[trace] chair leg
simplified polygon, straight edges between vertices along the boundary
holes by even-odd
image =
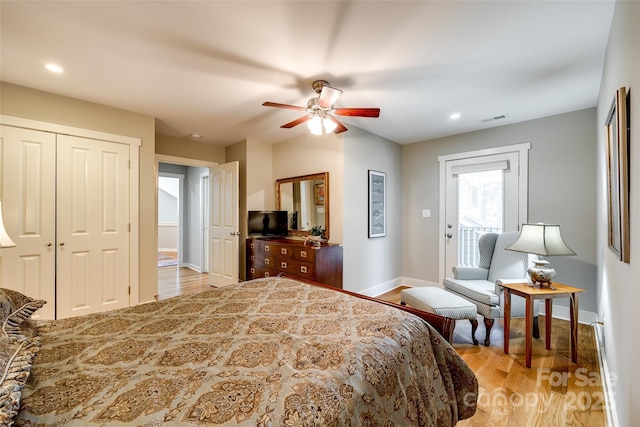
[[[484,322],[486,330],[486,336],[484,342],[485,347],[490,345],[490,332],[492,327],[494,323],[494,319],[490,319],[485,317]]]
[[[479,343],[477,339],[476,338],[475,334],[478,327],[478,323],[477,319],[470,319],[470,322],[472,326],[471,334],[472,338],[472,341],[474,345],[478,345]]]
[[[541,338],[540,337],[539,324],[538,320],[538,316],[534,316],[533,319],[533,337],[537,339]]]

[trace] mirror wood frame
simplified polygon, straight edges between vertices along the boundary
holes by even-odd
[[[330,236],[329,218],[330,218],[329,176],[329,172],[318,173],[294,177],[278,179],[276,181],[276,210],[280,210],[281,206],[281,185],[283,184],[299,182],[309,180],[317,180],[324,179],[324,212],[325,230],[324,237],[328,240]],[[305,230],[296,230],[288,229],[289,234],[294,235],[305,236],[310,235],[310,232]]]

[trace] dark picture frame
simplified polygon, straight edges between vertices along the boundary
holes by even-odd
[[[368,172],[368,238],[382,237],[386,236],[386,173],[370,170]]]
[[[608,243],[609,247],[621,261],[626,263],[630,263],[629,192],[629,183],[630,179],[629,168],[629,138],[630,130],[628,118],[629,111],[629,100],[625,86],[616,91],[605,125],[607,150],[608,215]]]

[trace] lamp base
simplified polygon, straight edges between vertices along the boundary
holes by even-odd
[[[534,263],[535,265],[527,270],[531,279],[533,285],[537,287],[550,287],[552,283],[552,279],[556,276],[556,271],[552,268],[548,267],[549,262],[545,260],[535,260]]]

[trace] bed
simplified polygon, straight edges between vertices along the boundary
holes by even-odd
[[[471,370],[440,334],[420,318],[391,304],[286,278],[278,277],[251,280],[227,287],[107,312],[53,321],[34,321],[29,316],[42,302],[17,294],[4,308],[3,344],[21,347],[3,352],[5,375],[2,388],[4,423],[20,426],[164,425],[189,426],[214,425],[274,426],[450,426],[474,414],[479,383]]]

